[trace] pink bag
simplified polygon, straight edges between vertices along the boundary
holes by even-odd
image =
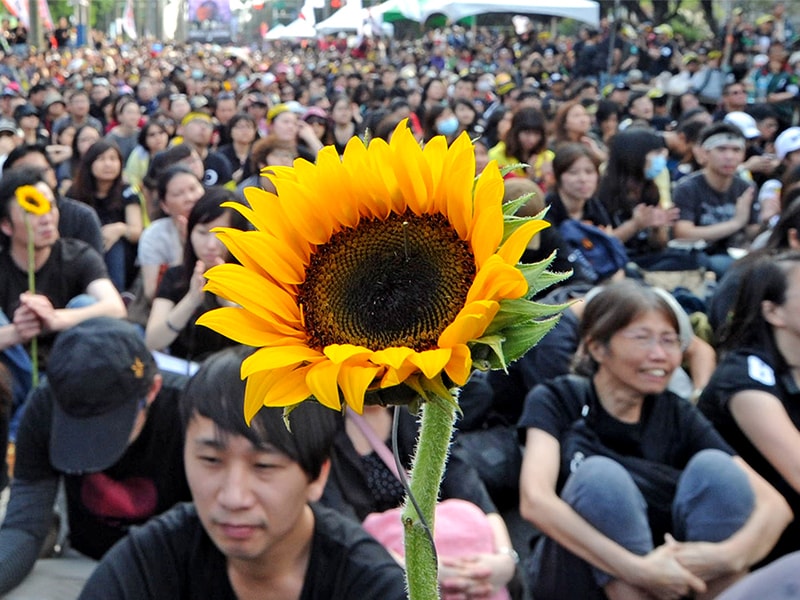
[[[492,528],[485,513],[473,503],[459,499],[446,499],[437,505],[435,517],[434,538],[437,552],[440,556],[453,557],[495,552]],[[362,526],[386,548],[400,556],[404,556],[404,530],[401,520],[401,507],[378,513],[371,513],[363,522]],[[504,587],[491,597],[492,600],[509,600],[510,596]]]

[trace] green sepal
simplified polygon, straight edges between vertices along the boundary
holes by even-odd
[[[473,348],[472,352],[473,364],[482,362],[482,365],[476,367],[485,370],[501,368],[505,369],[505,367],[498,367],[494,366],[496,357],[503,357],[503,346],[505,339],[500,335],[485,335],[471,343],[486,347],[483,352],[477,351],[477,348]]]
[[[507,370],[507,365],[513,362],[521,357],[544,337],[560,320],[561,313],[548,319],[521,326],[509,328],[504,331],[505,337],[502,341],[499,352],[495,340],[500,336],[485,336],[489,338],[488,343],[482,337],[474,342],[486,345],[495,352],[486,357],[490,368]]]
[[[508,165],[501,168],[501,174],[504,179],[508,174],[509,174],[518,169],[526,169],[530,167],[530,165],[526,163],[516,163]]]
[[[525,194],[524,194],[516,199],[510,201],[503,204],[502,208],[503,214],[507,217],[514,215],[517,211],[521,207],[537,193],[535,192],[530,192]]]
[[[525,223],[535,220],[535,217],[505,217],[503,225],[503,235],[501,245],[507,241],[510,236]]]
[[[549,287],[554,284],[565,280],[572,275],[572,271],[569,271],[561,273],[546,271],[556,257],[556,250],[549,257],[535,263],[525,264],[520,264],[518,268],[525,278],[528,285],[527,299],[531,298],[539,292]]]
[[[572,302],[561,304],[543,304],[522,299],[500,300],[500,308],[485,333],[490,335],[495,334],[502,335],[506,328],[529,324],[533,321],[558,314],[570,306]]]
[[[291,427],[289,419],[290,414],[303,403],[301,402],[293,405],[284,407],[282,417],[287,431],[291,432]],[[317,400],[311,395],[307,401],[312,401],[317,402]]]

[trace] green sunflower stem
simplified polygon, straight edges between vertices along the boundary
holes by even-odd
[[[433,533],[435,509],[449,449],[455,418],[456,404],[451,401],[437,398],[423,404],[420,434],[410,477],[410,489],[425,520]],[[413,504],[407,499],[402,515],[405,531],[405,552],[406,576],[409,600],[435,600],[439,599],[438,578],[438,568],[429,538]]]
[[[28,262],[27,266],[28,286],[28,290],[31,294],[35,294],[35,260],[34,233],[29,214],[25,214],[25,221],[27,232],[27,256]],[[38,387],[39,376],[38,365],[38,337],[34,336],[31,340],[32,388]]]

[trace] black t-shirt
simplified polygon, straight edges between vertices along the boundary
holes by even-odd
[[[62,238],[72,238],[84,241],[102,255],[104,251],[100,220],[95,210],[86,204],[63,196],[58,202],[59,216],[59,233]]]
[[[612,225],[611,217],[605,207],[598,198],[592,196],[586,203],[584,207],[582,221],[588,222],[598,227],[604,227]],[[557,193],[549,193],[545,199],[545,203],[550,207],[546,216],[546,220],[556,226],[560,225],[564,220],[571,218],[563,202]]]
[[[108,278],[108,273],[102,256],[84,242],[73,239],[58,239],[52,247],[50,257],[35,274],[37,292],[47,297],[56,309],[65,308],[68,302],[76,296],[85,293],[90,283],[99,279]],[[0,306],[9,319],[13,319],[14,312],[19,305],[20,294],[28,290],[28,280],[26,270],[19,268],[12,259],[9,252],[3,251],[0,256]],[[56,334],[49,333],[39,336],[38,344],[40,365],[44,367]]]
[[[643,458],[682,470],[691,458],[701,450],[715,448],[730,454],[735,453],[709,422],[693,405],[668,391],[645,398],[639,422],[634,424],[623,423],[607,413],[598,400],[593,384],[588,385],[588,393],[583,397],[570,391],[569,377],[582,387],[587,380],[573,375],[567,375],[536,387],[527,395],[523,412],[519,422],[519,428],[536,428],[545,431],[561,442],[571,425],[581,418],[584,405],[595,407],[593,428],[601,434],[601,439],[606,446],[621,454]],[[557,489],[560,490],[570,473],[570,457],[561,455],[562,460]]]
[[[733,178],[733,182],[727,191],[719,192],[709,185],[703,172],[699,171],[681,179],[676,185],[672,194],[675,205],[680,209],[680,220],[689,221],[698,226],[708,226],[728,221],[734,218],[737,198],[746,191],[751,184],[738,176]],[[744,231],[739,231],[726,238],[710,242],[706,250],[707,254],[727,253],[727,248],[745,244]],[[755,199],[752,205],[750,223],[758,223],[759,204]]]
[[[145,426],[139,436],[115,465],[100,473],[73,475],[62,474],[54,470],[50,462],[49,447],[53,400],[48,387],[38,389],[29,400],[17,434],[15,477],[30,482],[64,476],[71,545],[83,554],[98,559],[126,534],[131,526],[140,524],[172,507],[175,503],[191,499],[183,468],[183,443],[182,428],[178,412],[178,394],[185,379],[165,374],[166,383],[150,408]]]
[[[143,600],[147,599],[194,600],[205,598],[220,600],[236,599],[228,577],[226,560],[205,532],[192,504],[180,504],[167,513],[136,529],[110,552],[93,573],[80,596],[80,600]],[[403,571],[381,546],[355,523],[326,508],[312,505],[315,522],[309,561],[300,600],[404,600],[406,596]]]
[[[222,186],[232,180],[233,170],[231,164],[227,158],[218,152],[213,151],[209,151],[203,162],[204,166],[204,170],[203,185],[207,187],[218,185]]]
[[[786,499],[796,516],[794,521],[790,524],[765,562],[800,549],[800,521],[797,517],[800,513],[800,495],[756,448],[738,425],[730,411],[730,399],[739,392],[748,390],[763,391],[779,399],[795,427],[800,428],[800,390],[788,372],[781,372],[773,367],[776,363],[769,352],[762,349],[746,348],[725,354],[711,378],[699,400],[698,407],[708,418],[724,438],[748,464],[780,492]]]
[[[185,327],[180,332],[169,348],[171,355],[192,360],[201,360],[208,355],[236,344],[231,339],[203,326],[195,325],[197,318],[208,311],[220,307],[214,294],[206,293],[202,304],[195,311]],[[176,305],[188,293],[191,274],[187,274],[183,265],[170,268],[165,272],[155,297],[168,299]]]

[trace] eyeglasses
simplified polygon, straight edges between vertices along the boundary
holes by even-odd
[[[663,350],[671,352],[679,352],[681,349],[681,343],[680,336],[676,333],[668,333],[657,335],[647,331],[641,330],[635,330],[631,331],[625,331],[621,332],[621,336],[633,343],[633,345],[642,350],[651,350],[655,345],[659,345]]]

